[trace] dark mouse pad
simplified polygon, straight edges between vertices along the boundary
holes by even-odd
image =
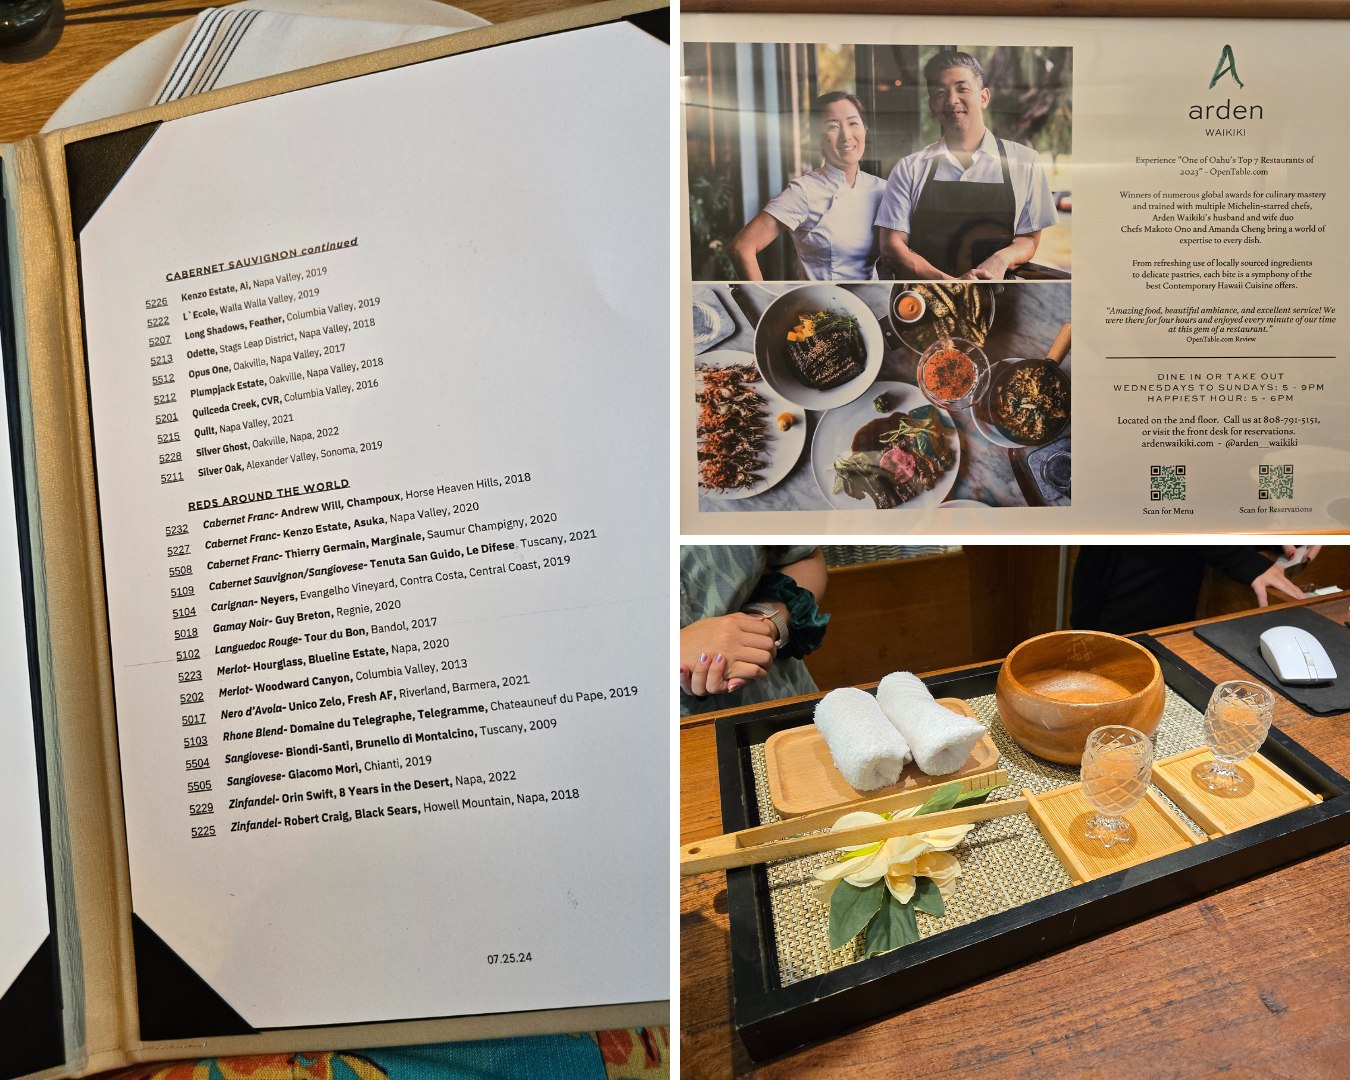
[[[1195,631],[1197,636],[1250,672],[1254,678],[1292,701],[1311,714],[1325,716],[1350,710],[1350,630],[1328,617],[1306,608],[1281,607],[1245,617],[1199,627]],[[1293,626],[1308,631],[1322,644],[1336,669],[1337,677],[1331,684],[1310,686],[1287,685],[1280,682],[1260,653],[1259,635],[1272,626]]]

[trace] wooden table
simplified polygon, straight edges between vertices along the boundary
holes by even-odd
[[[716,873],[682,881],[680,912],[680,1033],[682,1076],[704,1078],[756,1072],[768,1078],[830,1075],[987,1078],[1075,1076],[1139,1080],[1204,1076],[1328,1078],[1347,1076],[1350,1051],[1350,848],[1342,848],[1267,874],[973,985],[935,1001],[755,1067],[732,1028],[725,876]],[[721,833],[713,719],[722,713],[689,718],[680,727],[681,844]],[[1350,773],[1350,716],[1313,717],[1278,695],[1274,724],[1342,774]],[[1215,681],[1247,676],[1243,670],[1198,639],[1191,623],[1154,632],[1166,647]],[[1303,604],[1344,622],[1350,594]]]
[[[196,3],[182,0],[68,0],[64,10],[64,26],[57,44],[43,56],[24,62],[15,62],[13,57],[0,50],[0,142],[12,142],[38,131],[58,106],[88,78],[128,49],[179,21],[189,19],[208,7],[225,5]],[[495,23],[582,5],[576,0],[459,0],[453,5]]]

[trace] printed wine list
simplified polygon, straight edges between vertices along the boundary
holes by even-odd
[[[630,25],[582,30],[165,123],[80,236],[100,508],[135,913],[253,1025],[263,1027],[663,999],[668,986],[663,944],[650,963],[597,962],[667,936],[666,455],[663,355],[667,322],[665,133],[658,125],[633,125],[622,163],[609,162],[606,124],[557,124],[557,87],[568,86],[568,115],[663,115],[665,48]],[[586,55],[614,70],[623,101],[572,79]],[[539,213],[542,184],[556,203]],[[648,262],[651,275],[616,272]]]

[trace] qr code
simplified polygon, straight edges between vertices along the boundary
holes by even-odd
[[[1290,465],[1259,465],[1258,470],[1258,500],[1290,500],[1294,498],[1294,466]]]
[[[1153,465],[1150,469],[1150,501],[1179,500],[1184,501],[1186,497],[1186,465],[1165,466]]]

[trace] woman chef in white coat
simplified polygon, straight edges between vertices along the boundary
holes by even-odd
[[[732,240],[729,252],[744,280],[764,280],[756,256],[785,229],[790,230],[804,278],[815,280],[867,280],[876,277],[875,266],[879,252],[873,221],[886,185],[885,180],[859,169],[866,148],[866,128],[860,100],[850,93],[832,92],[817,98],[814,111],[820,118],[820,143],[824,161],[820,168],[793,179],[785,190],[769,202]]]

